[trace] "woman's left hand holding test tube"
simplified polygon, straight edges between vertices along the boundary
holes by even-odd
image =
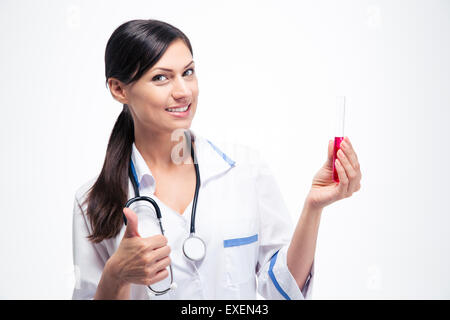
[[[312,187],[306,199],[309,205],[317,209],[321,209],[330,204],[341,199],[350,197],[353,193],[358,191],[361,186],[360,182],[362,176],[357,155],[347,135],[340,144],[340,149],[337,153],[337,157],[335,165],[339,178],[338,184],[333,179],[333,155],[334,141],[330,140],[328,144],[328,157],[326,162],[313,178]]]
[[[334,140],[330,140],[328,144],[328,156],[326,161],[322,167],[313,178],[312,187],[305,200],[305,204],[290,244],[287,255],[287,261],[288,267],[303,293],[309,272],[311,272],[314,259],[319,223],[323,208],[332,203],[341,199],[350,197],[352,194],[360,189],[361,172],[357,156],[348,137],[344,137],[340,145],[340,149],[337,153],[337,158],[335,162],[335,166],[338,174],[339,182],[335,182],[333,178],[333,164]]]

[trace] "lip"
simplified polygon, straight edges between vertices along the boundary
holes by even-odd
[[[187,103],[189,104],[180,105],[176,106],[168,107],[166,109],[178,108],[182,108],[185,107],[191,103]]]
[[[188,104],[172,107],[169,108],[182,108],[188,106],[188,109],[186,111],[182,112],[170,112],[166,110],[165,111],[169,113],[171,115],[177,118],[183,118],[187,117],[190,113],[191,107],[191,103]]]

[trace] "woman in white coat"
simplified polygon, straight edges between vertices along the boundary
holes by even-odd
[[[101,174],[78,190],[75,200],[73,222],[73,253],[77,279],[73,295],[73,299],[256,299],[256,292],[267,299],[301,299],[310,296],[314,273],[314,257],[320,218],[324,207],[338,200],[349,197],[360,188],[361,172],[356,154],[347,136],[337,156],[336,165],[340,183],[333,182],[333,141],[329,140],[327,160],[314,178],[299,220],[295,228],[273,176],[265,162],[247,148],[236,148],[224,154],[222,148],[189,129],[197,108],[199,93],[192,48],[188,38],[178,29],[164,22],[155,20],[133,20],[120,25],[108,40],[105,56],[106,80],[112,96],[124,106],[112,130]],[[196,233],[206,244],[206,253],[202,261],[192,262],[182,254],[182,242],[189,236],[192,205],[196,184],[196,170],[188,152],[179,152],[180,141],[173,138],[180,129],[190,134],[200,170],[201,183],[196,211]],[[165,235],[143,235],[146,231],[136,213],[123,205],[134,196],[128,169],[132,163],[140,195],[152,197],[161,208]],[[163,295],[156,296],[147,288],[169,278],[169,264],[173,271],[173,279],[178,285]],[[125,226],[123,214],[128,222]],[[181,161],[174,161],[181,156]]]

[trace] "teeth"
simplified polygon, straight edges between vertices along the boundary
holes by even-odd
[[[187,110],[189,106],[188,104],[186,107],[182,108],[169,108],[165,109],[166,111],[173,112],[182,112],[187,111]]]

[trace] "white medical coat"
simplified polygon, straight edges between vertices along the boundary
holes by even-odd
[[[301,299],[310,297],[311,293],[314,271],[313,265],[304,288],[300,289],[287,267],[287,251],[295,224],[285,204],[276,182],[267,164],[253,151],[249,148],[235,144],[231,151],[224,153],[210,141],[191,131],[193,135],[200,173],[201,185],[198,197],[196,219],[196,234],[206,242],[207,250],[203,261],[194,263],[186,259],[182,252],[182,244],[190,232],[192,201],[181,215],[166,205],[154,195],[156,181],[142,156],[133,143],[132,159],[139,182],[140,194],[152,197],[161,208],[162,222],[171,251],[170,256],[172,262],[173,274],[177,288],[161,296],[153,296],[147,286],[132,284],[130,299],[257,299],[256,293],[267,299]],[[78,190],[75,197],[73,216],[73,256],[76,273],[76,282],[72,299],[93,299],[105,264],[109,258],[117,249],[124,234],[125,224],[116,238],[106,239],[97,244],[92,243],[86,238],[92,231],[89,219],[85,214],[87,205],[82,206],[88,190],[96,180],[92,179]],[[129,198],[134,197],[131,180],[129,186]],[[145,230],[139,229],[140,235],[144,236]]]

